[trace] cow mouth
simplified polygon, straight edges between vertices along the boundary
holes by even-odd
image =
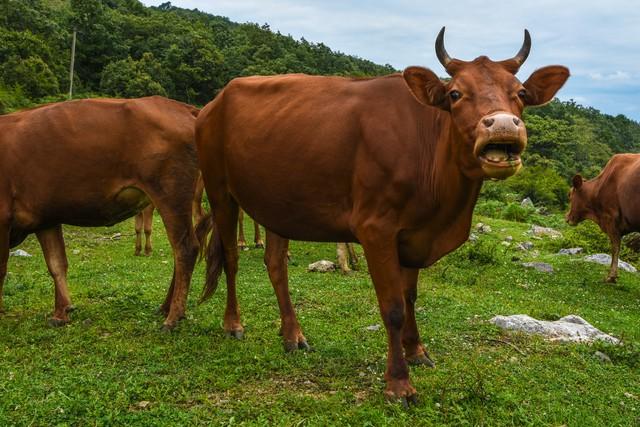
[[[520,155],[524,150],[526,146],[526,142],[519,140],[489,140],[482,142],[478,142],[474,150],[482,168],[489,178],[500,179],[504,179],[514,174],[521,168],[522,164]]]

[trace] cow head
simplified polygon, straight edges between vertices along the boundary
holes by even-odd
[[[524,107],[548,103],[569,77],[569,70],[562,66],[549,66],[536,70],[523,84],[514,76],[528,56],[531,44],[529,33],[525,30],[524,44],[514,58],[496,62],[483,55],[470,62],[450,58],[444,46],[444,26],[436,39],[436,54],[451,78],[448,82],[441,81],[433,71],[420,67],[409,67],[404,70],[403,76],[410,90],[420,103],[437,107],[450,113],[456,140],[464,142],[463,167],[466,174],[487,178],[504,179],[516,173],[521,167],[520,156],[527,144],[526,129],[521,117]]]
[[[568,224],[574,226],[586,219],[593,219],[597,224],[597,220],[591,207],[589,194],[590,196],[589,181],[584,181],[581,175],[578,174],[573,177],[569,198],[570,206],[569,211],[566,215],[565,219]]]

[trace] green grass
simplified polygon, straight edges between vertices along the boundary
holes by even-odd
[[[335,258],[334,244],[291,243],[290,290],[304,332],[315,352],[284,354],[278,331],[280,314],[262,262],[262,250],[242,252],[238,291],[246,333],[243,342],[225,338],[221,326],[226,289],[221,285],[211,301],[199,307],[196,303],[203,281],[202,264],[196,269],[186,318],[172,334],[160,332],[162,319],[154,313],[164,297],[171,274],[172,256],[159,219],[155,216],[155,252],[151,258],[133,258],[132,221],[101,229],[66,228],[70,288],[76,308],[70,326],[54,329],[45,323],[53,307],[53,286],[36,240],[30,237],[21,247],[35,256],[31,258],[11,258],[5,289],[5,313],[0,319],[0,425],[178,425],[183,424],[318,425],[636,425],[640,425],[640,276],[621,272],[618,286],[603,284],[607,267],[581,262],[578,257],[554,257],[557,243],[533,240],[541,260],[554,264],[556,274],[539,273],[518,265],[532,256],[501,245],[502,236],[511,235],[515,241],[532,240],[523,235],[530,225],[480,217],[494,232],[466,245],[420,274],[417,321],[437,368],[412,368],[410,376],[419,394],[419,404],[408,411],[383,400],[386,336],[384,330],[368,331],[367,326],[381,323],[373,289],[364,268],[352,275],[307,273],[306,266],[315,260]],[[520,313],[551,320],[571,313],[580,315],[600,329],[624,339],[625,346],[558,344],[520,335],[504,334],[486,321],[495,315]],[[604,363],[593,356],[596,349],[608,354],[613,363]],[[121,240],[107,239],[116,232],[124,233]]]

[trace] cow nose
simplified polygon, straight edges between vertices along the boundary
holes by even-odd
[[[519,128],[523,125],[522,120],[515,116],[511,114],[507,113],[497,113],[485,118],[481,121],[485,127],[492,132],[501,133],[512,133],[517,134]]]

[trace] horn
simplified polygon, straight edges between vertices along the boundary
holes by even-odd
[[[530,51],[531,45],[531,38],[528,30],[526,28],[524,31],[524,39],[523,44],[516,56],[512,58],[520,67],[524,63],[528,56]]]
[[[436,54],[440,62],[446,69],[452,60],[446,50],[444,46],[444,37],[445,27],[443,26],[438,35],[435,44]]]

